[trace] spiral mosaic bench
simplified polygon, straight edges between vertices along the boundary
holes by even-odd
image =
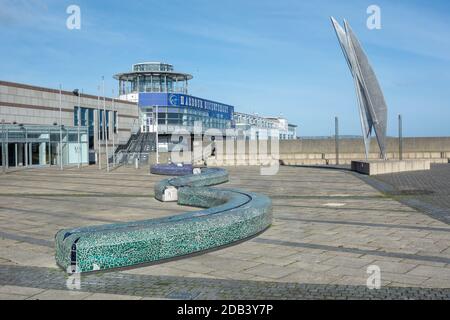
[[[189,212],[162,218],[61,230],[55,236],[57,264],[66,270],[76,270],[76,272],[86,272],[133,266],[187,255],[224,246],[254,236],[269,227],[272,221],[272,204],[270,198],[264,195],[236,189],[221,189],[208,187],[228,181],[228,174],[226,170],[204,168],[200,175],[191,175],[163,180],[155,186],[155,198],[162,194],[166,187],[176,187],[178,194],[178,204],[206,208],[199,211]]]
[[[190,164],[181,164],[179,165],[172,163],[168,164],[155,164],[150,167],[150,173],[159,175],[180,176],[191,174],[193,173],[193,166]]]
[[[216,185],[221,184],[227,182],[229,178],[228,173],[226,170],[218,168],[201,168],[201,174],[195,175],[189,175],[173,178],[163,180],[156,184],[154,188],[155,198],[161,201],[164,201],[164,192],[167,188],[172,187],[178,189],[182,187],[203,187]]]

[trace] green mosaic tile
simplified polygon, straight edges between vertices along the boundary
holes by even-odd
[[[202,169],[202,173],[198,175],[191,175],[163,180],[155,186],[155,194],[162,195],[166,186],[174,186],[178,188],[178,204],[207,208],[203,210],[162,218],[61,230],[55,235],[56,251],[56,260],[59,266],[66,269],[71,266],[76,268],[77,272],[85,272],[138,265],[186,255],[223,246],[252,236],[268,228],[272,222],[272,204],[270,199],[264,195],[233,189],[221,189],[208,187],[228,181],[228,173],[222,169]]]

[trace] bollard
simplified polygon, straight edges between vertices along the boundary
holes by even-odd
[[[135,169],[139,169],[139,161],[137,157],[135,160]]]
[[[399,160],[403,160],[403,141],[402,124],[402,117],[399,113],[398,118],[398,128],[399,132],[398,136],[399,142]]]
[[[339,165],[339,122],[338,117],[335,117],[335,147],[336,161],[336,165]]]

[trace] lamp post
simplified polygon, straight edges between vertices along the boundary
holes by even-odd
[[[105,148],[106,164],[107,168],[107,172],[109,172],[109,164],[108,145],[108,140],[106,126],[107,122],[106,117],[107,117],[106,110],[106,104],[105,89],[105,85],[104,76],[102,76],[103,94],[103,99],[104,119],[103,123],[104,123],[103,129],[104,135]]]
[[[81,97],[83,94],[83,89],[81,89],[81,92],[79,96],[79,124],[78,129],[79,143],[79,147],[80,151],[79,156],[80,169],[82,168],[82,164],[83,160],[82,156],[82,152],[81,133],[82,118],[81,105]],[[88,116],[86,112],[85,114],[86,118]],[[88,149],[87,147],[87,151],[88,153]],[[87,113],[87,110],[86,111]]]
[[[159,121],[158,116],[159,118],[158,111],[158,105],[156,105],[156,140],[156,163],[159,164],[159,138],[158,133],[159,125]]]
[[[339,121],[338,117],[335,117],[335,143],[336,161],[336,165],[339,165]]]
[[[22,166],[25,167],[27,166],[27,134],[26,129],[22,123],[20,125],[19,123],[19,128],[24,131],[24,141],[25,141],[23,145],[23,151],[21,159],[22,161]]]
[[[399,160],[403,160],[403,142],[402,125],[402,117],[400,113],[398,116],[398,121],[399,139]]]
[[[2,156],[2,163],[3,173],[7,172],[6,171],[6,167],[5,152],[5,121],[6,120],[2,119],[2,153],[1,158]]]
[[[62,87],[60,83],[59,88],[59,115],[60,133],[60,139],[59,148],[60,166],[60,170],[63,170],[63,164],[62,145]]]
[[[115,133],[116,127],[116,122],[117,120],[115,114],[115,105],[114,92],[114,88],[112,91],[112,117],[113,121],[112,128],[112,134],[113,152],[113,166],[114,166],[116,162],[115,155],[116,154],[115,149],[115,137],[116,131]]]
[[[98,93],[97,102],[97,133],[96,131],[97,139],[97,149],[99,169],[100,170],[102,169],[101,162],[101,138],[100,140],[101,135],[100,124],[101,124],[100,117],[100,86],[97,86]]]
[[[77,129],[78,147],[78,168],[81,169],[81,146],[80,131],[81,117],[80,94],[79,90],[78,89],[74,89],[72,93],[78,97],[77,108]]]
[[[23,127],[25,131],[25,167],[28,167],[29,165],[29,153],[28,136],[28,132],[26,127]]]

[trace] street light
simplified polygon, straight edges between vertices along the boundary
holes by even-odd
[[[103,91],[102,89],[103,97],[103,104],[104,118],[103,116],[104,122],[103,120],[104,125],[103,127],[105,146],[105,150],[106,162],[107,172],[109,172],[109,164],[108,145],[108,141],[106,125],[107,123],[106,115],[107,117],[106,108],[106,102],[105,89],[105,85],[104,76],[102,76],[102,81]]]
[[[78,154],[79,152],[78,159],[78,168],[81,169],[81,145],[80,134],[81,114],[81,102],[80,104],[81,95],[79,91],[79,89],[74,89],[73,92],[74,95],[78,97],[78,101],[77,106],[78,110],[77,111],[77,121],[78,141]]]
[[[103,169],[102,168],[101,163],[101,131],[100,124],[102,123],[100,120],[100,112],[101,114],[100,107],[100,87],[98,84],[97,89],[97,94],[98,92],[97,101],[97,130],[96,134],[97,140],[97,159],[99,166],[99,170]]]
[[[60,170],[63,170],[63,164],[62,145],[62,87],[60,83],[59,88],[59,114],[60,122],[59,120],[60,128],[60,135],[59,151],[60,160],[59,158],[60,164]]]
[[[158,105],[156,105],[156,138],[156,163],[159,164],[159,139],[158,134],[159,124]]]
[[[117,120],[115,114],[115,104],[114,93],[114,89],[112,89],[112,117],[113,121],[112,126],[113,127],[112,132],[113,153],[113,169],[116,161],[115,138],[116,131],[115,133],[116,127],[116,122]]]
[[[6,171],[6,162],[4,154],[5,154],[5,121],[3,118],[1,122],[2,124],[2,156],[1,154],[2,159],[2,163],[3,173],[7,172]]]

